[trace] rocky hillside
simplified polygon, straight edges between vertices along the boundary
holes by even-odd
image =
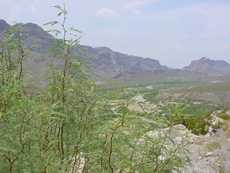
[[[214,76],[217,75],[226,75],[230,74],[230,65],[224,61],[215,61],[205,58],[192,62],[189,66],[182,69],[172,69],[165,66],[161,65],[159,61],[151,58],[145,58],[126,54],[117,52],[105,47],[98,47],[94,48],[89,46],[82,45],[74,50],[75,55],[85,64],[86,69],[89,73],[91,77],[99,81],[117,80],[126,82],[128,81],[132,81],[136,83],[142,83],[151,82],[157,80],[207,80],[206,75]],[[25,62],[25,66],[27,71],[34,80],[44,83],[44,76],[47,77],[47,70],[50,64],[60,65],[62,60],[52,57],[49,51],[55,41],[55,37],[54,37],[37,24],[30,23],[24,24],[15,24],[21,27],[25,34],[24,36],[25,44],[29,51],[28,56]],[[7,28],[12,27],[5,21],[0,19],[0,39]]]
[[[105,47],[98,47],[94,48],[89,46],[85,46],[81,45],[80,48],[76,48],[74,51],[76,56],[86,63],[88,68],[90,71],[92,76],[99,79],[110,79],[116,76],[124,73],[143,72],[153,72],[157,70],[162,70],[169,69],[165,66],[162,66],[159,61],[149,58],[144,58],[125,54],[113,51],[109,48]],[[33,52],[44,56],[48,56],[48,52],[52,45],[55,40],[55,38],[38,25],[31,23],[25,24],[16,24],[21,27],[25,33],[25,42],[26,46]],[[0,33],[7,29],[10,25],[4,20],[0,20]],[[43,60],[43,63],[49,63],[50,54],[46,59],[48,60]]]
[[[206,58],[201,58],[201,59],[193,61],[192,61],[190,65],[184,68],[184,70],[188,70],[188,71],[204,73],[210,75],[229,75],[230,73],[230,64],[225,61],[221,60],[213,60]]]
[[[169,69],[165,66],[163,66],[156,60],[148,58],[144,58],[125,54],[113,51],[110,48],[102,47],[93,48],[88,46],[81,46],[80,49],[76,49],[75,51],[77,55],[89,65],[94,73],[94,75],[101,77],[105,79],[110,79],[115,78],[118,76],[129,73],[137,73],[152,72],[160,70],[165,70]]]
[[[0,33],[7,29],[10,25],[5,21],[4,20],[0,20]]]

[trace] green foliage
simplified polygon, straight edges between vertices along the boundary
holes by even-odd
[[[172,104],[167,106],[168,111],[164,110],[163,112],[166,112],[167,118],[170,125],[182,124],[185,126],[195,134],[199,135],[200,134],[206,134],[208,131],[209,124],[208,121],[210,113],[206,113],[205,115],[206,110],[205,109],[195,110],[195,108],[193,113],[191,108],[198,107],[193,105],[179,104]]]
[[[0,169],[2,173],[60,173],[81,172],[96,173],[135,172],[146,173],[150,172],[161,173],[176,169],[183,166],[183,145],[178,145],[172,148],[167,147],[168,138],[162,138],[146,137],[147,132],[159,129],[141,115],[129,111],[127,107],[127,102],[115,108],[111,105],[108,98],[112,95],[113,98],[131,98],[135,92],[124,92],[120,95],[116,96],[117,92],[104,94],[99,92],[93,81],[89,80],[87,76],[82,69],[77,57],[73,57],[73,49],[78,46],[79,38],[77,34],[78,30],[66,26],[67,15],[67,11],[65,7],[55,6],[58,11],[57,16],[62,18],[62,22],[54,21],[45,24],[50,26],[52,31],[60,37],[52,50],[54,56],[58,56],[63,62],[62,66],[58,68],[51,68],[49,76],[49,83],[47,89],[38,94],[29,94],[24,86],[23,77],[23,62],[25,55],[22,37],[18,34],[18,30],[9,30],[1,42],[0,48],[1,52],[0,57],[0,154]],[[164,153],[165,159],[159,160]]]
[[[145,95],[144,93],[144,98],[148,101],[152,103],[155,103],[159,101],[160,100],[156,97],[159,95],[159,90],[155,89],[151,90],[151,91],[146,93]]]
[[[214,111],[215,111],[216,108],[213,106],[212,106],[205,104],[198,104],[188,103],[188,107],[187,105],[185,111],[184,109],[184,114],[185,114],[198,117],[205,117],[209,115]]]
[[[209,125],[208,124],[206,119],[204,118],[206,117],[184,117],[183,122],[183,123],[186,127],[192,131],[192,133],[199,135],[199,134],[203,134],[203,135],[207,134]]]
[[[218,116],[221,118],[225,120],[230,120],[230,115],[229,115],[225,113],[222,113]]]

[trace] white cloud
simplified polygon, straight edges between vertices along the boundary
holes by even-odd
[[[130,10],[139,9],[149,4],[159,3],[158,2],[160,1],[158,0],[129,0],[129,1],[125,6],[126,9],[132,9]]]
[[[99,17],[115,17],[120,15],[114,10],[107,8],[103,8],[99,9],[96,13],[96,16]]]

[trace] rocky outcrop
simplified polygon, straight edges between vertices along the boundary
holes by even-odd
[[[206,73],[204,74],[213,75],[230,75],[230,64],[225,61],[221,60],[213,60],[206,58],[201,58],[201,59],[193,61],[192,61],[190,65],[186,67],[184,67],[184,70],[195,72]]]
[[[10,27],[10,25],[5,21],[0,19],[0,34],[6,30],[6,29]]]
[[[74,55],[80,59],[86,65],[88,70],[93,77],[97,79],[97,78],[102,79],[111,79],[117,76],[121,75],[128,73],[136,73],[153,72],[159,70],[164,70],[169,69],[165,66],[162,66],[159,61],[149,58],[145,58],[126,54],[114,51],[112,49],[105,47],[95,47],[95,48],[88,46],[81,45],[74,49]],[[22,29],[24,36],[24,40],[25,46],[35,54],[39,54],[39,56],[44,56],[44,65],[48,63],[51,55],[49,53],[56,39],[53,36],[38,25],[33,23],[28,23],[24,24],[20,23],[15,25]],[[0,33],[10,27],[4,20],[0,20]]]

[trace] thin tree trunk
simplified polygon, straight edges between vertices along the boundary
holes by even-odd
[[[110,138],[110,144],[109,153],[109,157],[108,161],[109,167],[111,171],[111,173],[114,173],[114,170],[112,164],[112,160],[113,146],[113,133]]]

